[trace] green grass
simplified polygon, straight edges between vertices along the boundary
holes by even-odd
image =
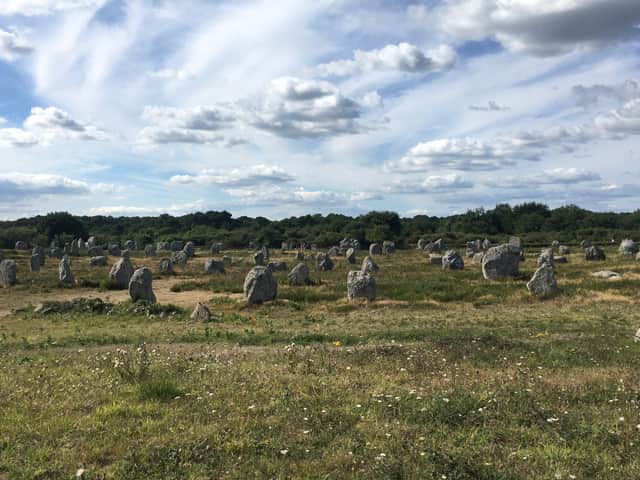
[[[88,286],[71,292],[57,285],[53,261],[38,275],[26,271],[26,256],[18,258],[21,284],[0,294],[0,426],[0,479],[69,479],[82,467],[90,479],[206,479],[210,478],[497,479],[547,478],[640,479],[640,345],[632,340],[639,323],[640,264],[610,252],[607,262],[587,263],[575,255],[557,268],[561,295],[545,302],[529,296],[524,285],[536,267],[534,254],[522,265],[523,278],[498,282],[483,281],[479,266],[469,264],[463,272],[446,272],[428,264],[419,252],[409,251],[379,258],[378,300],[372,303],[346,302],[345,281],[350,265],[338,258],[334,272],[311,273],[317,287],[286,286],[286,272],[278,274],[278,301],[248,308],[239,293],[250,264],[248,252],[232,252],[235,264],[223,275],[206,276],[201,270],[201,257],[180,270],[157,293],[160,304],[153,306],[112,299],[121,293]],[[98,284],[106,278],[108,267],[91,269],[79,258],[73,261],[75,277]],[[196,300],[208,303],[214,318],[207,324],[190,321],[189,314]],[[609,268],[627,275],[620,281],[593,279],[590,272]],[[293,263],[286,255],[275,258]]]

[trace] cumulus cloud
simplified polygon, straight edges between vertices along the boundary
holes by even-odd
[[[398,71],[412,73],[430,73],[445,70],[453,66],[456,60],[456,52],[449,45],[441,45],[431,50],[423,51],[411,44],[402,42],[396,45],[391,44],[379,49],[369,51],[355,50],[353,59],[336,61],[319,65],[317,69],[321,76],[348,76],[375,70]]]
[[[0,60],[8,62],[13,62],[29,54],[33,51],[33,47],[24,39],[20,37],[17,33],[7,31],[0,29]]]
[[[596,126],[614,135],[636,134],[640,134],[640,97],[627,102],[621,107],[603,115],[597,116],[594,121]]]
[[[493,100],[489,100],[487,105],[473,105],[469,106],[469,109],[474,111],[493,112],[507,111],[511,109],[508,106],[502,105],[497,102]]]
[[[277,185],[275,186],[262,186],[258,188],[233,188],[225,189],[225,192],[236,199],[243,205],[259,206],[292,205],[300,204],[311,205],[334,205],[343,204],[349,201],[349,196],[343,193],[326,190],[311,190],[300,187],[296,189],[287,189]]]
[[[356,101],[344,96],[337,87],[327,82],[312,80],[303,80],[293,77],[282,77],[272,81],[258,104],[247,109],[248,122],[256,128],[268,131],[276,135],[289,138],[308,138],[357,133],[365,129],[358,121],[364,107]]]
[[[572,167],[559,167],[557,168],[543,170],[541,173],[533,175],[515,176],[504,176],[489,179],[484,183],[492,188],[505,189],[535,189],[539,187],[546,186],[562,185],[566,186],[594,182],[600,182],[602,179],[598,173],[590,170]]]
[[[546,150],[552,148],[560,150],[566,153],[574,151],[575,145],[587,143],[599,135],[597,131],[589,126],[574,126],[553,128],[543,131],[521,131],[509,136],[500,136],[488,140],[469,137],[439,139],[418,144],[399,160],[385,162],[386,170],[399,173],[405,173],[427,171],[434,168],[446,168],[465,171],[478,170],[491,170],[514,165],[521,160],[538,161]]]
[[[96,7],[104,3],[104,0],[3,0],[0,3],[0,16],[11,16],[15,15],[32,16],[48,15],[56,12],[81,8]]]
[[[640,22],[640,2],[625,0],[560,0],[543,2],[528,0],[446,0],[427,14],[421,9],[410,10],[409,13],[415,15],[417,21],[422,20],[441,30],[453,40],[460,41],[492,39],[498,42],[509,51],[541,56],[561,55],[580,49],[596,47],[627,39],[637,34],[637,27]]]
[[[261,184],[276,184],[289,182],[294,180],[294,176],[288,173],[280,167],[260,164],[246,168],[226,170],[205,169],[196,175],[178,175],[171,177],[170,182],[176,184],[219,185],[233,187],[239,187],[256,185]]]
[[[112,185],[102,183],[92,184],[83,181],[75,180],[65,176],[50,174],[31,174],[16,172],[0,173],[0,198],[7,199],[23,199],[27,197],[38,197],[48,195],[55,195],[59,196],[72,195],[86,195],[92,193],[104,193],[107,191],[112,191],[115,187]]]
[[[141,117],[151,125],[144,128],[138,133],[138,143],[145,144],[190,143],[197,144],[216,144],[224,146],[233,146],[244,142],[238,139],[225,137],[220,131],[232,127],[237,117],[236,113],[229,106],[199,106],[188,108],[146,106]]]
[[[14,147],[23,148],[32,147],[38,144],[39,142],[38,138],[33,133],[17,128],[0,128],[0,146],[9,147]]]
[[[620,85],[604,85],[600,84],[590,86],[576,85],[572,88],[572,92],[576,100],[577,105],[584,107],[598,103],[600,99],[606,98],[624,102],[640,97],[640,84],[634,80],[628,80]]]
[[[447,175],[434,175],[426,177],[423,181],[416,182],[408,181],[403,181],[397,180],[389,187],[389,191],[393,193],[404,194],[409,194],[446,193],[462,189],[467,189],[471,188],[475,185],[458,174],[449,174]]]
[[[116,216],[152,216],[164,214],[180,215],[195,211],[201,211],[206,209],[206,203],[202,200],[198,200],[194,202],[181,204],[174,204],[167,207],[151,207],[135,205],[118,205],[94,207],[89,209],[89,215]]]

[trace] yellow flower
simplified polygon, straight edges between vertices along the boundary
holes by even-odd
[[[338,341],[334,342],[334,344],[336,347],[340,347],[342,346],[342,342],[341,341]]]

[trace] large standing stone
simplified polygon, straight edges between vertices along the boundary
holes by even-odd
[[[171,259],[167,258],[162,258],[160,261],[159,266],[159,270],[161,275],[171,275],[174,273],[173,269],[173,265]]]
[[[88,251],[88,255],[91,257],[104,256],[104,251],[102,247],[100,246],[92,246]]]
[[[225,266],[223,262],[212,259],[207,259],[204,264],[204,271],[209,274],[216,273],[225,273]]]
[[[1,261],[0,262],[0,286],[5,287],[9,287],[14,285],[17,281],[17,266],[15,260],[6,259]]]
[[[133,266],[128,258],[124,257],[114,264],[110,271],[109,276],[112,283],[117,287],[122,289],[126,289],[129,285],[130,280],[134,272]]]
[[[370,273],[366,273],[362,271],[349,271],[347,278],[347,295],[349,300],[353,300],[359,298],[363,298],[372,301],[376,299],[376,283],[374,278]]]
[[[606,255],[603,249],[597,246],[591,246],[585,249],[585,259],[588,261],[602,261],[606,260]]]
[[[20,251],[28,250],[29,248],[28,243],[24,241],[17,241],[15,244],[15,250]]]
[[[90,266],[95,267],[100,267],[107,266],[107,258],[104,256],[97,256],[95,257],[91,257],[90,260]]]
[[[485,279],[492,280],[517,276],[519,273],[520,253],[506,244],[490,248],[486,253],[483,259],[482,264],[483,275]]]
[[[70,266],[70,261],[69,257],[65,256],[59,263],[59,281],[63,284],[75,284],[75,279],[73,273]]]
[[[288,279],[288,283],[293,286],[304,286],[312,284],[310,277],[310,273],[309,269],[305,263],[299,263],[290,271],[287,277]]]
[[[382,249],[379,243],[372,243],[369,248],[369,255],[372,256],[381,255],[382,253]]]
[[[356,256],[356,252],[354,248],[349,248],[346,252],[346,257],[347,261],[351,264],[355,264],[357,261]]]
[[[207,322],[211,321],[211,313],[209,308],[205,304],[198,302],[195,308],[190,317],[192,320],[196,321]]]
[[[259,304],[268,301],[276,300],[277,292],[277,282],[270,269],[263,266],[255,266],[246,276],[244,284],[244,292],[249,304]]]
[[[531,279],[527,284],[527,289],[534,295],[540,297],[549,297],[557,294],[559,290],[553,266],[548,263],[543,263],[541,267],[536,271]]]
[[[152,286],[153,277],[151,271],[146,267],[142,267],[134,272],[130,279],[129,286],[129,295],[132,301],[135,302],[142,300],[152,304],[156,304],[156,298]]]
[[[172,254],[171,261],[174,265],[183,265],[187,263],[189,257],[188,257],[187,253],[182,250],[181,251],[175,252]]]
[[[638,253],[639,247],[638,249],[638,244],[631,239],[623,239],[619,247],[619,254],[626,256],[632,256]]]
[[[370,256],[366,256],[363,260],[361,268],[362,273],[374,273],[378,271],[379,269],[378,265],[376,264]]]
[[[464,261],[462,257],[454,250],[448,250],[442,258],[442,268],[452,270],[460,270],[464,269]]]
[[[391,254],[395,253],[396,249],[395,243],[392,241],[384,241],[382,247],[384,255],[385,254]]]
[[[333,270],[334,264],[329,254],[320,252],[316,257],[316,266],[318,271],[329,271]]]
[[[33,272],[39,272],[41,267],[40,261],[40,257],[36,254],[32,254],[30,260],[30,270]]]
[[[187,254],[187,256],[190,258],[194,257],[196,252],[196,248],[194,242],[190,241],[185,244],[183,251]]]

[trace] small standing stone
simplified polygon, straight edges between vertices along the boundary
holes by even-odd
[[[382,253],[382,249],[379,243],[372,243],[369,248],[369,255],[372,256],[381,255]]]
[[[527,288],[533,295],[544,298],[552,296],[559,292],[556,277],[553,266],[548,263],[543,263],[539,269],[535,273],[531,279],[527,284]]]
[[[107,258],[104,256],[98,256],[96,257],[91,257],[90,260],[90,266],[95,267],[100,267],[107,266]]]
[[[603,249],[597,246],[591,246],[585,249],[585,259],[588,261],[602,261],[606,260],[606,255]]]
[[[320,252],[316,257],[316,266],[318,271],[329,271],[333,270],[334,265],[332,260],[329,254]]]
[[[379,269],[378,265],[376,264],[370,256],[366,256],[363,260],[361,268],[362,273],[374,273],[378,271]]]
[[[211,321],[211,314],[210,310],[207,305],[202,303],[198,302],[195,308],[190,317],[193,321],[207,322]]]
[[[363,298],[372,301],[376,299],[376,283],[374,278],[370,273],[366,273],[362,271],[349,271],[347,279],[347,295],[349,300],[353,300],[359,298]]]
[[[0,261],[0,286],[7,287],[13,286],[17,281],[17,277],[16,273],[17,269],[16,261],[9,259],[4,260]]]
[[[217,261],[213,259],[207,259],[209,260],[205,261],[204,267],[204,271],[209,274],[216,273],[225,273],[225,266],[223,262],[221,261]]]
[[[464,260],[457,252],[453,250],[448,250],[442,258],[442,268],[450,270],[464,270]]]
[[[268,301],[276,300],[277,292],[277,283],[271,271],[267,268],[263,266],[255,266],[246,276],[244,284],[244,292],[249,304],[259,304]]]
[[[75,284],[75,279],[72,270],[71,270],[69,257],[65,256],[59,263],[59,281],[64,284]]]
[[[346,257],[347,261],[351,264],[355,264],[357,261],[356,256],[356,252],[354,248],[349,248],[346,252]]]
[[[159,270],[161,275],[171,275],[174,273],[173,269],[173,265],[171,259],[167,258],[162,258],[160,261],[159,266]]]
[[[156,248],[154,245],[150,244],[148,245],[146,245],[144,251],[146,257],[155,257],[157,252]]]
[[[306,286],[312,283],[310,279],[310,273],[309,269],[305,263],[299,263],[290,271],[287,277],[288,279],[288,283],[293,286]]]
[[[30,270],[33,272],[39,272],[41,267],[39,255],[35,254],[32,254],[30,258]]]
[[[124,257],[119,260],[116,264],[114,264],[109,274],[109,277],[115,286],[119,288],[124,289],[128,287],[132,276],[134,272],[134,269],[128,257]]]

